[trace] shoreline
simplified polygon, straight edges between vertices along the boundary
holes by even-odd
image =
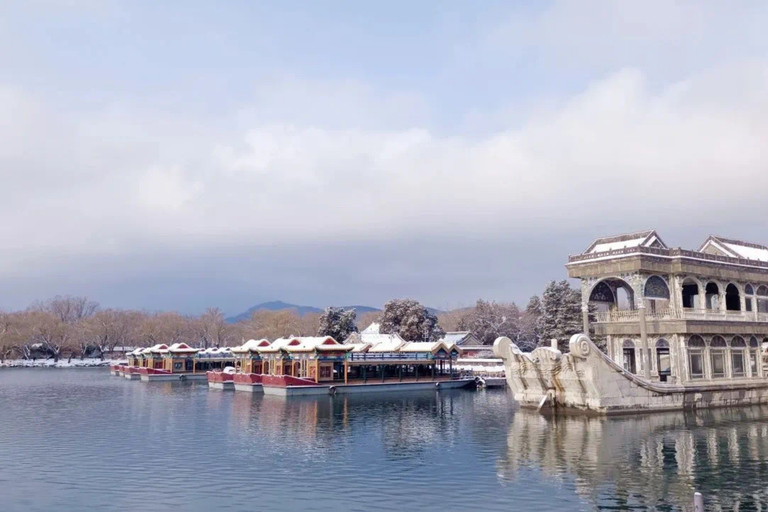
[[[66,359],[59,359],[57,362],[52,359],[38,360],[34,361],[30,360],[17,359],[0,362],[0,369],[27,368],[91,368],[108,367],[115,364],[124,364],[126,360],[100,359],[97,358],[75,359],[70,360]]]

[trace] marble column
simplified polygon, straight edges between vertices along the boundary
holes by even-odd
[[[650,380],[651,374],[651,366],[648,357],[649,351],[649,347],[647,334],[646,311],[645,305],[642,301],[638,308],[640,329],[641,346],[642,353],[640,358],[643,370],[643,375]]]

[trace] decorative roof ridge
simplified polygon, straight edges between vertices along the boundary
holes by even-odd
[[[666,245],[661,239],[655,229],[645,229],[647,230],[642,230],[615,235],[596,238],[582,254],[590,253],[597,245],[607,243],[613,243],[630,240],[643,239],[643,243],[647,242],[654,234],[658,240],[666,247]]]
[[[741,240],[728,238],[716,235],[710,235],[700,248],[700,251],[708,241],[712,240],[717,241],[721,243],[737,245],[759,249],[768,250],[768,246],[763,245],[752,242],[749,242]]]

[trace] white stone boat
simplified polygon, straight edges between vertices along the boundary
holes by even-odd
[[[542,346],[529,353],[522,352],[508,337],[498,338],[494,344],[494,353],[504,360],[507,384],[521,406],[554,412],[578,411],[596,414],[619,414],[761,404],[768,403],[768,379],[756,376],[746,378],[676,384],[654,381],[629,372],[603,352],[585,334],[575,334],[569,341],[569,353],[562,354],[559,350]]]

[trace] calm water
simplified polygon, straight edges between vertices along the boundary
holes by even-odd
[[[392,510],[450,511],[455,510],[531,511],[612,510],[688,510],[694,488],[704,492],[715,510],[768,510],[768,409],[755,408],[710,412],[697,415],[669,414],[606,420],[579,417],[554,420],[516,409],[505,391],[473,392],[465,391],[293,399],[208,390],[205,385],[188,383],[140,383],[109,376],[106,370],[0,370],[0,512],[111,510],[129,511]]]

